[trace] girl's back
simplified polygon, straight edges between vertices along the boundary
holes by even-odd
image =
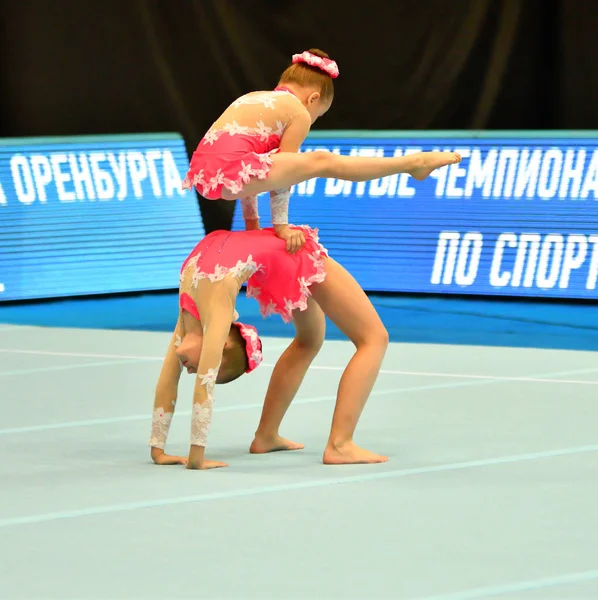
[[[204,146],[212,146],[225,134],[231,136],[241,136],[251,142],[252,150],[268,151],[277,146],[285,130],[296,115],[307,112],[301,101],[288,91],[282,90],[262,91],[252,92],[242,96],[232,103],[213,124],[203,138],[204,151],[209,150]]]

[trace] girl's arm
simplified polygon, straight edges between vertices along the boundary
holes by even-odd
[[[272,223],[277,234],[287,241],[287,250],[297,250],[289,242],[288,236],[297,237],[301,235],[288,228],[288,208],[290,196],[290,188],[270,191],[270,202]],[[279,147],[281,152],[298,152],[310,129],[311,121],[308,112],[302,112],[292,118],[281,138]],[[258,196],[248,196],[241,199],[242,212],[246,227],[246,230],[259,229]],[[300,248],[306,242],[303,238]]]
[[[202,317],[204,329],[203,344],[197,371],[197,377],[194,390],[192,414],[191,419],[191,445],[187,468],[192,469],[208,469],[227,466],[224,462],[205,460],[205,450],[212,418],[214,389],[221,364],[224,347],[228,337],[234,316],[234,305],[238,287],[230,277],[217,284],[211,284],[207,281],[200,282],[200,286],[210,286],[207,301],[199,302],[199,310]]]
[[[249,196],[241,198],[242,213],[246,228],[247,231],[260,229],[259,224],[258,201],[257,196]]]
[[[290,188],[274,190],[270,192],[270,202],[272,223],[277,236],[286,241],[286,250],[292,252],[297,252],[305,243],[305,238],[302,232],[288,227],[288,211],[290,195]],[[308,112],[304,111],[294,116],[282,136],[279,147],[281,152],[290,152],[297,153],[308,135],[311,125],[311,119]]]
[[[152,460],[158,465],[186,464],[187,457],[171,456],[164,453],[164,449],[167,439],[177,399],[178,385],[182,369],[182,366],[176,354],[176,347],[183,335],[181,314],[178,320],[165,357],[155,391],[155,397],[153,411],[151,436],[149,442]]]

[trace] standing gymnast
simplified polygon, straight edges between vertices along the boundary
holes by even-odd
[[[235,100],[213,124],[198,145],[192,157],[189,170],[183,184],[185,190],[194,187],[207,199],[241,200],[246,229],[250,230],[259,228],[257,194],[270,191],[272,224],[277,235],[286,241],[287,250],[294,252],[306,241],[302,231],[288,226],[288,209],[290,188],[294,185],[316,177],[333,178],[357,182],[371,180],[400,173],[408,173],[418,180],[423,180],[435,169],[461,161],[461,157],[455,152],[424,152],[402,157],[347,157],[323,151],[299,153],[300,147],[306,138],[312,124],[329,110],[334,96],[333,80],[339,75],[337,64],[320,50],[313,49],[293,56],[292,63],[281,75],[278,86],[272,91],[251,92]]]
[[[205,450],[212,416],[215,384],[229,382],[256,368],[262,360],[261,343],[255,329],[236,322],[235,301],[242,285],[247,284],[247,296],[257,298],[263,317],[276,313],[295,325],[296,336],[275,366],[266,395],[262,415],[250,451],[257,454],[280,450],[300,450],[304,445],[282,438],[279,433],[280,424],[308,369],[324,341],[326,314],[353,343],[356,349],[341,378],[329,438],[323,454],[324,464],[378,463],[388,461],[386,457],[358,447],[353,440],[356,425],[376,379],[388,344],[387,332],[369,299],[354,278],[330,256],[318,240],[317,231],[303,226],[292,228],[304,237],[305,243],[296,253],[288,253],[285,242],[271,229],[232,232],[226,231],[212,232],[197,245],[183,264],[180,277],[180,306],[177,324],[164,361],[156,389],[150,442],[152,459],[158,464],[186,464],[188,469],[208,469],[228,466],[222,462],[205,458]],[[175,407],[179,380],[183,368],[196,375],[191,422],[191,445],[188,457],[171,456],[163,453]]]

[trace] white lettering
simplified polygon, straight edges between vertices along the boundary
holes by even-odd
[[[107,155],[107,157],[119,187],[118,198],[119,200],[123,200],[127,195],[127,179],[126,156],[123,152],[118,155],[118,162],[117,164],[115,155],[111,153]]]
[[[69,154],[69,162],[74,186],[77,199],[82,201],[86,198],[93,200],[95,199],[95,191],[89,165],[88,158],[85,154],[81,153],[78,156],[74,154]],[[86,194],[83,189],[82,183],[86,184],[85,185]]]
[[[175,191],[181,196],[185,195],[185,190],[182,189],[182,179],[171,151],[167,150],[163,152],[164,181],[165,193],[166,197],[171,197]]]
[[[511,275],[509,271],[503,270],[501,273],[501,266],[504,250],[507,245],[512,248],[515,248],[517,244],[517,236],[513,233],[503,233],[499,235],[496,243],[490,271],[490,284],[495,287],[504,287],[508,285]]]
[[[542,162],[539,178],[537,194],[541,199],[549,199],[555,196],[559,185],[559,181],[563,160],[563,154],[560,149],[553,148],[545,152]]]
[[[591,290],[595,290],[598,277],[598,235],[589,236],[589,242],[593,245],[592,249],[592,253],[589,270],[588,277],[586,283],[586,289]]]
[[[520,159],[519,168],[515,185],[514,197],[521,198],[525,191],[529,199],[535,195],[538,177],[542,156],[542,150],[534,150],[531,154],[531,158],[529,149],[523,149],[520,155]]]
[[[383,177],[371,181],[369,189],[369,195],[372,197],[379,197],[387,195],[390,181],[390,177]]]
[[[474,188],[479,188],[483,186],[482,196],[487,199],[490,195],[498,156],[498,149],[490,149],[483,163],[480,149],[474,149],[471,153],[471,155],[464,193],[465,197],[471,197]]]
[[[141,152],[133,151],[127,153],[127,157],[130,176],[132,183],[133,192],[136,198],[142,198],[143,194],[141,182],[147,178],[148,172],[144,155]]]
[[[587,240],[585,235],[572,234],[568,236],[565,248],[565,253],[559,283],[559,287],[563,289],[568,288],[570,276],[572,270],[580,268],[585,260],[587,253],[588,245]]]
[[[158,150],[150,150],[145,153],[148,169],[150,179],[152,186],[152,191],[156,197],[161,197],[162,193],[160,185],[159,178],[155,162],[162,158],[162,152]]]
[[[563,169],[561,182],[559,192],[559,197],[564,198],[568,196],[575,198],[579,196],[584,168],[586,154],[586,150],[582,149],[577,152],[573,149],[567,149],[565,156],[565,163]],[[575,166],[572,165],[575,157],[577,158]],[[569,182],[573,183],[569,192]]]
[[[316,178],[301,182],[297,186],[297,191],[298,195],[305,196],[312,196],[315,192],[317,180]]]
[[[499,152],[498,164],[495,175],[493,197],[503,197],[508,198],[512,197],[517,167],[517,163],[519,156],[519,151],[515,149],[504,149]],[[505,171],[506,173],[506,181],[505,178]]]
[[[108,200],[114,198],[115,188],[113,179],[110,173],[100,168],[100,163],[106,161],[106,157],[105,153],[95,152],[89,155],[93,177],[97,191],[97,196],[99,200]]]
[[[432,284],[440,284],[443,273],[442,284],[451,284],[452,282],[459,244],[460,236],[459,232],[441,232],[439,236],[431,281]],[[447,245],[448,247],[448,257],[447,254]]]
[[[543,289],[550,289],[555,286],[559,275],[563,253],[564,245],[563,236],[558,234],[549,234],[544,239],[540,254],[540,259],[536,279],[537,286]]]
[[[341,194],[343,190],[345,183],[343,180],[335,179],[331,178],[327,178],[326,181],[324,193],[325,193],[325,196],[337,196]]]
[[[16,155],[11,158],[10,162],[11,172],[18,200],[23,204],[28,205],[32,204],[35,200],[35,190],[33,178],[30,168],[29,163],[25,157],[21,155]]]
[[[31,168],[36,187],[38,197],[41,202],[47,202],[46,187],[52,180],[52,168],[50,162],[46,156],[40,155],[34,155],[30,157]]]
[[[528,288],[533,285],[540,248],[541,238],[539,234],[530,233],[520,234],[513,272],[512,287],[520,287],[524,271],[525,275],[523,282],[523,286]]]
[[[0,204],[5,205],[6,205],[6,196],[2,185],[0,182]]]
[[[592,156],[581,191],[580,196],[582,198],[587,198],[591,190],[595,199],[598,198],[598,150],[595,150]]]
[[[469,286],[474,283],[477,275],[482,249],[482,234],[478,232],[467,232],[461,242],[455,277],[456,283],[461,286]],[[470,252],[471,245],[473,245],[473,250]]]
[[[72,177],[70,172],[66,173],[61,171],[61,165],[68,163],[68,157],[64,154],[52,154],[51,159],[52,169],[58,197],[61,202],[72,202],[76,200],[76,195],[74,191],[67,191],[65,188],[65,183],[71,181]]]

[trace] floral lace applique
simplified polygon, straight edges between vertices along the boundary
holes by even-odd
[[[165,412],[163,408],[158,408],[154,410],[152,420],[152,427],[149,446],[164,449],[168,435],[173,416],[173,412]]]
[[[203,404],[197,403],[193,405],[191,429],[191,445],[201,446],[206,447],[213,411],[213,401],[214,389],[220,365],[215,368],[209,369],[207,374],[197,374],[201,386],[205,386],[207,398]]]
[[[232,123],[226,123],[222,126],[217,128],[212,128],[203,136],[203,143],[207,145],[212,145],[219,140],[221,136],[227,134],[231,136],[238,135],[243,135],[257,137],[263,142],[268,142],[274,136],[281,138],[285,130],[285,124],[279,120],[275,122],[274,127],[267,126],[263,120],[256,121],[256,127],[252,127],[245,125],[241,125],[233,119]]]
[[[211,273],[204,272],[200,270],[195,271],[193,278],[193,286],[196,287],[201,279],[207,279],[212,283],[219,281],[230,275],[236,277],[241,280],[246,280],[259,270],[263,269],[263,266],[254,261],[252,255],[249,255],[246,261],[239,260],[235,266],[231,267],[224,267],[218,264],[214,267],[214,271]]]
[[[265,108],[274,109],[277,96],[277,92],[266,92],[261,94],[250,94],[242,96],[232,103],[233,107],[237,108],[243,105],[253,105],[262,104]]]

